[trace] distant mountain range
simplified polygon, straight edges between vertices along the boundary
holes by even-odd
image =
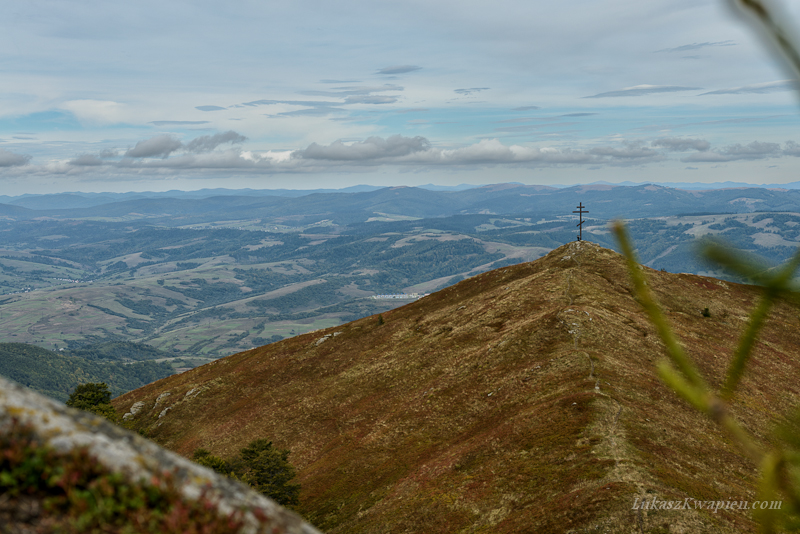
[[[189,191],[172,190],[163,192],[90,193],[84,192],[76,192],[49,194],[27,194],[16,196],[0,195],[0,204],[7,204],[37,210],[88,208],[118,202],[147,199],[203,199],[224,196],[267,197],[286,197],[293,198],[316,194],[341,193],[360,193],[376,191],[385,187],[366,185],[358,185],[339,189],[266,189],[262,190],[248,189],[232,189],[218,188]],[[455,186],[443,186],[428,184],[415,187],[423,190],[439,192],[458,192],[476,189],[494,188],[498,185],[514,187],[532,187],[536,189],[578,189],[589,186],[604,185],[615,187],[635,187],[651,185],[684,190],[705,190],[750,188],[763,189],[800,189],[800,181],[786,184],[755,184],[736,182],[693,183],[671,182],[633,182],[629,181],[617,183],[599,181],[588,184],[565,186],[526,186],[520,183],[485,185],[462,184]]]
[[[607,219],[615,217],[632,218],[702,213],[746,213],[756,211],[800,211],[800,189],[778,190],[760,187],[695,190],[678,189],[655,185],[624,186],[597,184],[561,188],[515,184],[494,184],[459,190],[433,190],[414,187],[393,187],[379,188],[364,186],[339,190],[300,191],[296,190],[210,190],[190,192],[143,193],[86,195],[73,193],[5,198],[6,202],[0,204],[0,217],[18,221],[44,218],[65,219],[104,218],[110,220],[147,220],[148,224],[169,226],[198,224],[212,220],[264,219],[290,223],[300,221],[303,225],[328,219],[339,225],[370,221],[377,214],[417,218],[442,217],[463,214],[532,214],[545,217],[569,214],[579,202],[589,205],[591,218]]]

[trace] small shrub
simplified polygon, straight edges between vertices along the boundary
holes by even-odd
[[[711,315],[708,306],[701,311],[703,317],[710,317]]]
[[[195,450],[192,459],[196,463],[205,467],[207,467],[222,475],[229,476],[232,472],[232,468],[229,462],[226,461],[219,457],[212,455],[207,449],[200,448]]]
[[[66,405],[101,416],[115,423],[119,423],[119,415],[110,403],[111,397],[110,391],[106,383],[88,383],[78,385],[68,398]]]
[[[194,451],[192,460],[221,474],[248,484],[256,490],[284,506],[294,506],[299,504],[300,485],[289,483],[296,475],[294,467],[288,462],[289,450],[281,450],[273,447],[272,442],[265,439],[256,439],[240,451],[239,456],[229,461],[213,455],[208,450],[201,448]]]

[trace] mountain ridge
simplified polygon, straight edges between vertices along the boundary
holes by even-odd
[[[376,214],[418,218],[443,217],[461,214],[530,214],[538,218],[569,215],[579,201],[590,206],[591,218],[606,219],[619,217],[634,218],[679,215],[689,213],[748,213],[756,211],[800,211],[800,189],[737,188],[731,189],[685,190],[649,184],[630,186],[591,184],[562,188],[517,184],[493,184],[462,190],[430,190],[417,187],[393,187],[339,192],[321,191],[296,196],[265,194],[231,194],[194,198],[175,198],[166,196],[125,198],[102,204],[93,204],[93,199],[82,199],[71,207],[55,208],[51,197],[22,199],[22,205],[0,204],[0,216],[9,220],[23,220],[106,218],[111,220],[142,221],[151,225],[183,226],[213,221],[269,220],[271,225],[284,220],[290,224],[332,222],[341,225],[371,221]]]
[[[656,378],[653,363],[662,357],[662,345],[631,294],[623,259],[614,252],[585,241],[566,244],[541,259],[484,273],[382,315],[382,322],[374,316],[240,353],[128,393],[112,401],[123,414],[141,402],[132,424],[164,446],[185,455],[202,446],[223,457],[255,438],[264,437],[289,450],[302,486],[300,513],[327,532],[453,532],[485,529],[494,532],[560,532],[594,528],[609,532],[667,528],[672,532],[756,532],[756,526],[745,512],[690,510],[680,512],[632,510],[635,499],[753,500],[757,473],[714,425],[683,403]],[[720,381],[738,332],[758,297],[759,289],[694,275],[666,273],[643,268],[680,338],[714,386]],[[798,315],[793,307],[780,302],[767,325],[732,413],[759,437],[765,436],[772,416],[787,409],[797,392]]]

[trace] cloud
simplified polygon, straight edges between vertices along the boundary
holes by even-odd
[[[662,160],[663,156],[657,151],[637,143],[624,143],[615,147],[596,147],[588,151],[567,149],[525,147],[517,145],[505,146],[497,139],[484,139],[477,143],[456,149],[444,149],[432,147],[429,141],[423,137],[410,138],[397,135],[388,138],[372,137],[362,142],[349,144],[339,141],[325,147],[314,143],[306,149],[293,152],[291,160],[296,163],[315,161],[336,165],[379,165],[386,164],[409,165],[436,165],[451,166],[508,164],[539,165],[582,164],[627,166]]]
[[[271,116],[274,117],[281,117],[304,116],[324,116],[336,113],[341,113],[345,110],[337,107],[317,107],[315,108],[308,108],[299,110],[295,110],[286,112],[282,112]]]
[[[340,102],[327,101],[303,100],[299,101],[295,100],[259,100],[245,103],[241,105],[253,107],[263,105],[270,105],[279,104],[303,106],[318,107],[326,107],[341,106]]]
[[[163,121],[152,121],[149,123],[158,126],[184,125],[193,125],[208,124],[210,121],[169,121],[165,120]]]
[[[410,138],[399,135],[395,135],[385,139],[378,137],[370,137],[363,141],[346,145],[341,141],[337,141],[327,146],[323,146],[313,143],[304,150],[295,151],[292,156],[296,158],[320,160],[348,161],[365,160],[376,160],[391,157],[404,156],[416,152],[427,150],[430,146],[428,140],[420,136]]]
[[[201,106],[196,106],[195,109],[202,111],[208,112],[211,111],[218,111],[227,109],[227,108],[214,105],[205,105]]]
[[[321,116],[345,112],[342,106],[357,104],[389,104],[397,102],[399,98],[393,95],[377,95],[373,93],[405,90],[402,86],[391,84],[385,84],[380,86],[348,86],[336,87],[329,90],[315,90],[303,91],[299,94],[340,98],[344,101],[318,100],[283,100],[261,99],[233,105],[232,108],[278,105],[300,106],[308,108],[296,110],[278,112],[270,115],[272,117]],[[335,80],[322,80],[331,83],[345,83]]]
[[[710,143],[707,141],[699,139],[692,139],[672,137],[673,138],[663,138],[657,139],[651,142],[651,146],[665,148],[670,151],[679,152],[691,150],[706,151],[710,149]]]
[[[0,149],[0,167],[9,167],[22,166],[27,164],[31,160],[31,156],[27,155],[18,154],[4,149]]]
[[[793,141],[787,141],[783,150],[783,154],[790,156],[800,157],[800,144]]]
[[[208,135],[199,137],[194,139],[183,147],[189,152],[207,152],[212,150],[222,144],[229,143],[242,143],[248,139],[234,131],[228,131],[226,132],[208,136]]]
[[[638,96],[642,96],[656,93],[675,92],[696,90],[700,90],[701,88],[695,87],[673,86],[641,85],[621,89],[620,90],[601,93],[583,98],[600,98],[615,97]]]
[[[360,80],[340,80],[324,79],[319,81],[321,82],[319,83],[332,84],[355,83],[360,83]]]
[[[726,41],[694,43],[666,49],[657,50],[656,53],[665,52],[683,52],[708,47],[724,47],[737,45],[737,43],[731,40],[726,40]]]
[[[432,150],[425,153],[428,162],[453,165],[478,164],[511,164],[548,165],[577,164],[626,166],[644,163],[661,159],[659,152],[634,144],[623,144],[621,148],[615,147],[596,147],[588,151],[584,150],[525,147],[517,145],[506,146],[496,139],[485,139],[476,144],[453,150]]]
[[[105,163],[97,156],[89,154],[83,154],[68,162],[69,165],[88,167],[93,166],[99,166]]]
[[[68,110],[80,121],[98,124],[117,124],[125,121],[131,119],[129,112],[124,104],[112,101],[104,101],[84,99],[85,100],[74,100],[63,103],[63,108]]]
[[[623,142],[622,147],[596,147],[591,149],[590,153],[594,155],[608,157],[615,159],[633,160],[638,159],[642,159],[655,160],[663,158],[658,151],[646,147],[642,144],[638,142]]]
[[[205,171],[217,171],[227,169],[236,169],[249,170],[255,169],[268,170],[271,165],[271,160],[251,153],[232,149],[232,150],[195,154],[187,154],[159,160],[134,160],[127,158],[115,163],[115,167],[125,169],[159,169]]]
[[[318,91],[320,90],[304,91],[301,94],[313,96],[321,96],[344,97],[355,95],[369,95],[376,92],[397,91],[404,91],[404,87],[392,84],[385,84],[382,86],[349,86],[333,88],[333,91]]]
[[[396,66],[386,67],[378,70],[376,74],[388,75],[401,74],[415,71],[423,69],[422,67],[410,65],[400,65]]]
[[[359,95],[357,96],[350,96],[345,99],[345,104],[390,104],[398,101],[398,98],[390,96],[370,95]]]
[[[137,143],[134,148],[130,149],[125,153],[125,157],[136,158],[154,157],[158,156],[165,158],[175,151],[179,149],[183,146],[179,140],[167,134],[162,134]]]
[[[464,96],[491,89],[488,87],[478,87],[476,88],[468,88],[456,89],[453,91]]]
[[[665,160],[670,151],[705,149],[705,141],[697,139],[664,138],[646,143],[642,141],[625,141],[584,148],[539,147],[503,144],[499,139],[485,139],[463,147],[449,148],[435,147],[427,138],[396,135],[385,138],[375,136],[362,140],[340,140],[328,145],[311,143],[306,149],[253,152],[234,147],[226,150],[217,150],[222,144],[243,142],[244,136],[232,131],[197,138],[185,144],[168,135],[157,136],[140,142],[121,157],[113,151],[105,151],[99,155],[82,154],[67,162],[54,162],[44,165],[25,167],[27,174],[75,174],[79,173],[103,175],[148,172],[214,174],[223,171],[242,174],[287,174],[329,172],[356,172],[362,168],[390,165],[409,168],[441,167],[462,168],[509,166],[536,168],[559,166],[581,166],[588,168],[639,166]],[[779,144],[756,142],[745,145],[732,145],[716,151],[707,150],[693,154],[681,161],[703,161],[720,163],[737,159],[759,159],[767,157],[800,156],[800,145],[789,140],[782,149]],[[27,163],[28,157],[17,156],[18,162]]]
[[[542,109],[538,106],[535,106],[531,105],[529,106],[524,106],[513,108],[512,111],[524,111],[535,110]]]
[[[145,158],[160,157],[164,159],[176,151],[182,149],[190,153],[210,152],[222,144],[231,143],[242,143],[248,139],[234,131],[227,132],[197,137],[184,145],[179,139],[167,134],[159,135],[139,142],[124,154],[124,158]],[[98,165],[100,160],[97,156],[83,155],[69,162],[73,165]],[[105,150],[100,154],[100,158],[116,157],[116,152]]]
[[[395,113],[405,114],[410,113],[416,113],[427,112],[430,110],[427,108],[412,108],[408,109],[400,110],[395,110]]]
[[[732,94],[762,94],[783,91],[787,91],[800,89],[800,83],[794,80],[782,80],[750,85],[740,87],[724,89],[703,93],[699,96],[709,95]]]
[[[594,112],[578,112],[574,113],[571,113],[559,115],[559,117],[580,117],[598,115],[598,113]]]
[[[259,100],[248,102],[243,103],[233,107],[246,106],[253,107],[263,105],[271,105],[281,103],[293,103],[289,101],[267,100],[261,99],[263,100]],[[299,104],[302,105],[308,105],[306,104]],[[312,103],[315,101],[311,101]]]
[[[730,145],[724,148],[712,151],[697,153],[682,159],[683,162],[726,162],[740,160],[756,160],[771,157],[779,157],[783,155],[792,155],[793,146],[788,147],[790,151],[785,153],[781,150],[779,143],[763,142],[754,141],[746,145],[738,144]]]

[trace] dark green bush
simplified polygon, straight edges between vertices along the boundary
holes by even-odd
[[[300,485],[289,483],[296,475],[294,467],[288,462],[289,450],[283,450],[273,447],[272,442],[265,439],[256,439],[240,451],[239,456],[229,461],[213,455],[208,450],[201,448],[195,450],[192,458],[196,463],[212,469],[217,472],[245,483],[284,506],[294,506],[299,504]]]

